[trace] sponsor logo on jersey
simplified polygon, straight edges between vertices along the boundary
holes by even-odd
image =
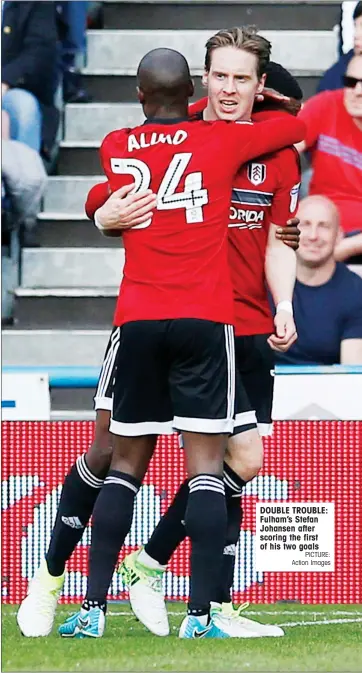
[[[235,208],[234,206],[230,206],[230,220],[229,227],[236,227],[245,228],[242,223],[245,223],[245,225],[249,225],[249,228],[261,228],[264,217],[264,211],[260,211],[248,209]],[[235,220],[237,220],[238,224],[234,224]]]
[[[252,184],[256,186],[261,184],[265,181],[266,177],[266,165],[257,163],[249,163],[247,170],[248,178]]]
[[[293,186],[291,191],[290,192],[291,199],[290,202],[290,212],[294,212],[297,206],[298,202],[299,192],[301,183],[297,183],[297,184]]]

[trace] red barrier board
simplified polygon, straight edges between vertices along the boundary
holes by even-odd
[[[235,600],[256,603],[272,603],[282,600],[295,600],[305,603],[362,603],[361,447],[362,443],[362,422],[348,421],[286,421],[275,423],[273,436],[266,439],[264,467],[259,476],[248,485],[242,502],[245,512],[237,554],[237,569],[234,582]],[[19,603],[25,594],[28,581],[43,557],[47,546],[63,479],[78,455],[86,451],[93,438],[95,423],[84,421],[34,422],[9,422],[2,425],[2,596],[5,603]],[[259,500],[274,502],[335,502],[335,572],[256,572],[253,560],[253,548],[255,541],[255,504]],[[177,436],[161,438],[137,501],[132,528],[120,557],[147,541],[160,516],[167,508],[178,486],[185,476],[183,454],[178,445]],[[68,573],[62,600],[66,603],[80,601],[85,591],[90,530],[87,529],[68,566]],[[166,575],[165,589],[168,598],[185,600],[188,594],[189,546],[186,541],[173,556]],[[120,576],[115,575],[111,587],[109,599],[127,598]]]

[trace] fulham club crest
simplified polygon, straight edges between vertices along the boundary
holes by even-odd
[[[252,184],[256,186],[261,184],[265,181],[266,177],[266,165],[257,163],[249,163],[248,166],[248,178]]]

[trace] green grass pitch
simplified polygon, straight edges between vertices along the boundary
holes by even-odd
[[[277,671],[289,673],[306,671],[321,672],[343,672],[362,671],[362,605],[356,606],[307,606],[298,604],[256,605],[249,608],[244,615],[261,622],[285,625],[286,636],[282,638],[271,638],[185,641],[177,639],[178,631],[185,609],[183,604],[173,603],[168,606],[172,628],[170,637],[160,638],[152,635],[133,617],[126,603],[110,605],[105,634],[101,640],[69,640],[60,638],[55,630],[49,638],[31,639],[22,637],[18,631],[15,618],[16,606],[2,606],[2,671],[64,671],[68,672],[135,671],[188,671],[193,672],[210,671]],[[57,616],[57,626],[77,608],[71,606],[59,606]]]

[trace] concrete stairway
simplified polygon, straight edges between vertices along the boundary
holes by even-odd
[[[92,224],[87,221],[84,212],[84,201],[89,188],[101,179],[97,148],[105,134],[117,127],[136,125],[143,117],[135,95],[136,70],[139,60],[149,49],[159,46],[168,46],[181,50],[189,60],[196,83],[196,95],[201,96],[201,78],[205,40],[220,27],[254,23],[273,44],[273,59],[281,62],[297,76],[306,97],[314,93],[319,76],[336,58],[337,42],[334,26],[338,23],[339,6],[332,2],[300,2],[286,0],[275,3],[237,0],[169,0],[165,2],[138,0],[129,1],[104,1],[104,29],[88,32],[88,62],[84,74],[85,84],[95,102],[85,105],[66,105],[64,119],[64,139],[61,145],[57,177],[50,177],[39,224],[41,248],[23,250],[22,284],[17,293],[16,328],[4,332],[3,355],[5,364],[64,365],[100,364],[111,325],[116,296],[122,272],[123,254],[118,241],[102,237]]]

